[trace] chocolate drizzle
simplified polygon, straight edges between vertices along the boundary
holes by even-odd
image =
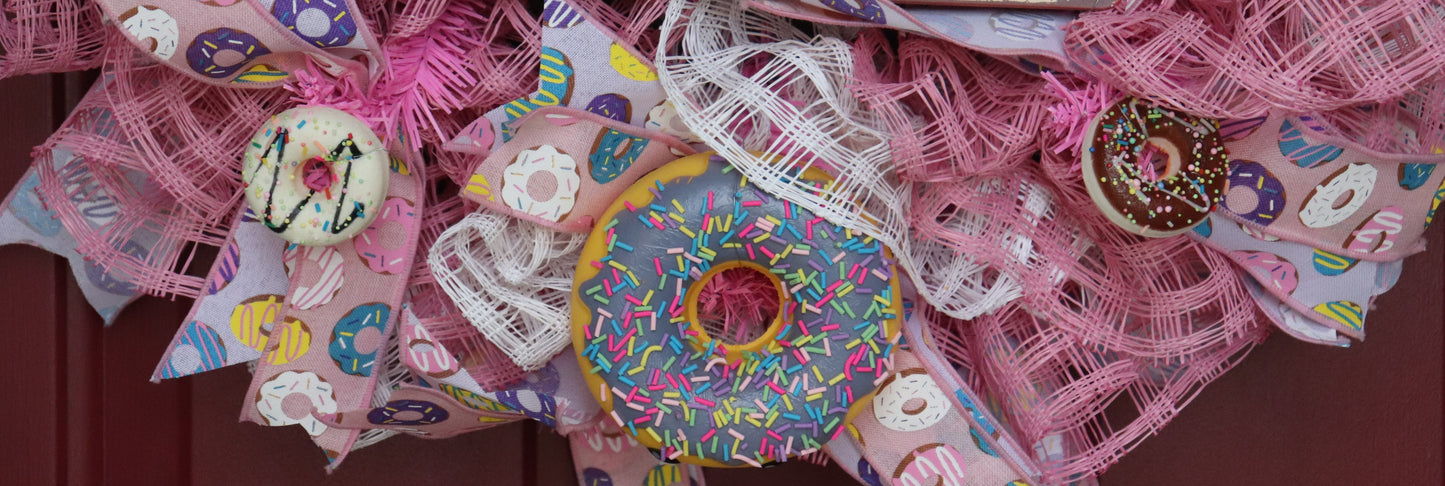
[[[279,128],[260,157],[263,161],[270,157],[273,147],[276,151],[271,186],[268,190],[266,203],[262,220],[266,227],[276,233],[284,233],[316,194],[317,190],[309,188],[306,197],[290,210],[279,225],[273,221],[272,212],[275,207],[274,200],[287,145],[290,141],[289,129]],[[339,234],[356,221],[363,218],[365,213],[365,204],[353,200],[353,209],[343,222],[341,218],[351,179],[352,161],[362,155],[352,138],[348,137],[337,144],[328,154],[327,160],[339,162],[343,160],[347,162],[345,172],[341,179],[342,185],[338,202],[331,221],[323,230],[333,234]],[[344,158],[340,158],[343,153],[349,154]]]

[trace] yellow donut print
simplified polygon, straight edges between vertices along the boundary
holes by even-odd
[[[302,321],[289,317],[282,325],[275,327],[271,333],[272,343],[267,359],[270,364],[279,365],[295,361],[306,354],[311,349],[311,331]]]
[[[1313,310],[1354,330],[1362,330],[1364,317],[1362,307],[1353,302],[1347,301],[1333,301],[1320,304],[1314,307]]]
[[[610,65],[622,76],[635,81],[654,81],[658,79],[657,73],[650,67],[643,63],[628,50],[613,42],[610,49]]]
[[[268,335],[265,326],[278,320],[282,309],[283,296],[267,294],[254,297],[243,302],[234,308],[230,320],[230,327],[235,337],[244,344],[258,351],[263,351],[267,343]]]

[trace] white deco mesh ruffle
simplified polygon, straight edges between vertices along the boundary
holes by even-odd
[[[558,232],[507,216],[490,213],[473,213],[444,232],[431,248],[428,263],[439,284],[465,316],[480,332],[524,370],[538,370],[570,343],[570,292],[580,252],[587,235]]]
[[[852,47],[839,37],[807,36],[785,18],[746,10],[745,3],[732,0],[675,0],[670,2],[664,21],[657,62],[662,85],[686,124],[711,148],[730,161],[762,189],[802,205],[834,223],[877,237],[892,248],[900,266],[906,269],[923,296],[949,314],[966,320],[996,309],[1020,294],[1016,281],[992,277],[987,267],[939,245],[918,246],[909,236],[909,214],[915,183],[902,180],[895,173],[885,125],[854,96],[849,87],[855,80]],[[822,193],[790,175],[814,166],[827,169],[838,181]],[[779,157],[780,162],[759,152]]]

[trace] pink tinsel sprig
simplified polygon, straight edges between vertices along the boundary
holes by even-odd
[[[1050,94],[1058,98],[1058,102],[1050,105],[1047,109],[1052,116],[1049,125],[1059,136],[1059,140],[1050,148],[1054,153],[1059,154],[1080,147],[1091,122],[1110,102],[1118,97],[1119,93],[1107,84],[1090,82],[1079,89],[1072,89],[1064,84],[1052,72],[1044,72],[1045,85]],[[1074,169],[1079,169],[1076,162]]]

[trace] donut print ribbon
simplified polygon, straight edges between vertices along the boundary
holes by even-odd
[[[211,0],[100,0],[100,4],[105,13],[134,46],[156,60],[192,77],[209,83],[240,87],[277,87],[296,70],[305,68],[309,61],[336,77],[349,73],[364,81],[382,68],[379,44],[353,0]]]
[[[1296,242],[1348,259],[1381,262],[1397,260],[1423,249],[1422,237],[1445,193],[1445,172],[1436,166],[1445,160],[1445,148],[1435,148],[1435,155],[1410,156],[1369,151],[1349,141],[1331,136],[1332,130],[1321,119],[1309,116],[1291,117],[1274,114],[1267,117],[1221,122],[1221,132],[1231,157],[1230,187],[1221,206],[1224,210],[1215,212],[1270,237]]]
[[[449,150],[486,156],[514,137],[517,120],[540,108],[551,106],[571,107],[628,125],[643,127],[666,101],[653,64],[629,45],[624,45],[617,36],[594,23],[587,12],[568,0],[546,0],[541,18],[542,46],[538,69],[539,85],[536,92],[497,107],[464,128],[445,148]]]
[[[693,149],[678,139],[660,132],[644,130],[592,113],[562,107],[549,107],[536,110],[517,122],[512,139],[495,150],[477,167],[461,195],[493,210],[560,231],[588,232],[596,220],[619,195],[641,176],[683,155],[693,154]]]
[[[1071,71],[1071,64],[1064,51],[1064,27],[1076,18],[1079,13],[1058,10],[983,8],[952,6],[942,7],[913,5],[902,7],[889,0],[750,0],[752,8],[785,17],[819,23],[864,28],[884,27],[941,39],[962,47],[994,56],[1029,72],[1036,72],[1041,67],[1057,71]]]
[[[885,484],[905,486],[941,485],[1002,485],[1027,479],[1013,464],[998,453],[999,430],[990,424],[987,428],[972,425],[965,417],[978,409],[962,409],[925,368],[922,361],[909,349],[894,354],[894,372],[882,383],[871,401],[854,417],[849,429],[869,470],[865,472],[862,461],[857,468],[859,477],[865,480],[870,476]]]
[[[619,428],[608,417],[600,417],[585,428],[568,435],[575,469],[579,483],[584,486],[608,486],[616,484],[652,486],[704,486],[703,468],[695,465],[662,462],[646,448],[642,446],[625,431]]]
[[[289,274],[287,298],[275,320],[256,368],[240,418],[269,426],[301,425],[327,454],[332,469],[341,463],[360,431],[327,426],[335,413],[369,408],[377,378],[378,357],[402,312],[401,303],[416,249],[423,198],[423,166],[418,163],[402,163],[393,166],[386,201],[399,203],[398,210],[380,215],[368,230],[380,233],[369,238],[365,234],[329,247],[311,248],[310,252],[332,250],[340,255],[345,288],[326,301],[309,300],[300,305],[297,295],[309,295],[312,287],[325,284],[336,270],[317,263],[296,265]],[[299,394],[310,400],[311,410],[298,410],[290,396]],[[413,154],[392,152],[397,160],[417,162]]]
[[[1215,212],[1206,223],[1194,228],[1193,237],[1229,257],[1254,280],[1255,300],[1284,332],[1310,342],[1346,346],[1342,336],[1363,341],[1365,334],[1365,319],[1372,300],[1392,287],[1401,273],[1404,261],[1377,262],[1353,258],[1303,244],[1277,238]]]

